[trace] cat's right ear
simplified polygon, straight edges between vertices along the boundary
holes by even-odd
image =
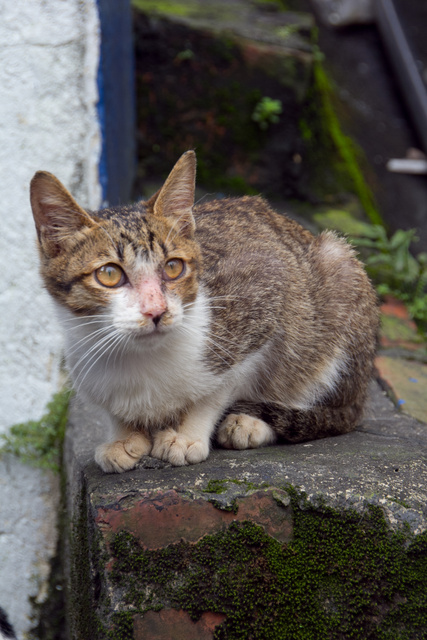
[[[190,237],[194,232],[195,224],[192,212],[192,208],[194,204],[195,190],[196,166],[196,156],[194,151],[190,150],[183,154],[173,168],[162,188],[146,203],[152,207],[154,215],[170,219],[173,224],[173,228],[184,236]]]
[[[33,176],[30,187],[30,197],[33,215],[41,248],[47,256],[53,257],[59,254],[69,238],[73,237],[78,231],[95,226],[94,222],[86,212],[81,208],[62,184],[52,173],[40,171]]]

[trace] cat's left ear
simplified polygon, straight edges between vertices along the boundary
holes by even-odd
[[[30,187],[30,196],[33,215],[41,248],[48,255],[52,257],[60,253],[67,243],[68,239],[72,237],[81,230],[95,226],[95,222],[91,218],[77,203],[60,181],[51,173],[39,170],[32,179]]]
[[[190,150],[183,154],[173,168],[161,190],[153,196],[147,204],[152,204],[154,215],[172,219],[174,228],[177,232],[186,237],[191,237],[195,229],[195,224],[192,212],[192,208],[194,204],[196,171],[196,156],[194,151]]]

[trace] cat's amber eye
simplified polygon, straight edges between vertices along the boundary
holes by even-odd
[[[163,272],[163,278],[166,280],[174,280],[183,274],[185,268],[185,264],[183,260],[178,258],[174,258],[167,261],[164,267]]]
[[[119,266],[112,264],[106,264],[99,268],[95,272],[95,276],[98,282],[102,285],[106,287],[117,287],[125,283],[125,276],[123,270]]]

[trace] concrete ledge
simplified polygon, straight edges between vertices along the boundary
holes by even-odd
[[[93,448],[103,438],[106,416],[76,400],[72,409],[65,450],[68,479],[68,506],[70,522],[69,567],[70,638],[90,638],[198,639],[310,637],[297,634],[294,618],[263,618],[262,599],[267,594],[272,607],[286,608],[285,595],[296,612],[304,633],[324,627],[325,631],[311,637],[328,638],[346,637],[346,625],[360,625],[353,638],[421,638],[427,632],[426,595],[426,574],[416,574],[427,558],[427,473],[426,464],[427,426],[397,411],[377,385],[373,385],[368,415],[360,429],[348,435],[313,442],[241,452],[214,450],[206,463],[180,469],[147,457],[134,471],[119,475],[104,475],[92,461]],[[307,559],[291,579],[283,576],[307,553]],[[383,629],[382,635],[369,635],[371,628]],[[396,618],[405,636],[396,635]],[[366,548],[366,558],[361,559],[358,549]],[[299,594],[292,591],[301,583]]]

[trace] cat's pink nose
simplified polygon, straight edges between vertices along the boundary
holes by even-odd
[[[160,320],[161,316],[167,311],[167,303],[159,281],[156,277],[151,277],[143,280],[140,285],[139,290],[139,305],[141,313],[144,317],[152,319],[156,326]]]
[[[150,313],[146,313],[143,315],[147,318],[151,318],[153,322],[155,325],[156,326],[158,325],[161,319],[164,314],[164,312],[163,312],[158,315],[154,315]]]

